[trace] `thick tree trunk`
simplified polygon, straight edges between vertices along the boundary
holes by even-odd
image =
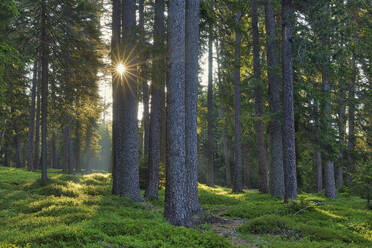
[[[323,171],[322,164],[321,153],[320,151],[316,151],[316,158],[317,176],[317,192],[321,192],[323,189]]]
[[[282,0],[282,33],[283,51],[282,55],[283,71],[283,110],[284,114],[283,133],[283,154],[285,181],[285,202],[288,202],[288,199],[297,200],[297,186],[296,165],[295,142],[294,112],[293,82],[292,48],[291,33],[291,0]]]
[[[238,26],[235,30],[235,43],[234,47],[235,53],[235,58],[234,81],[234,99],[235,121],[235,164],[234,173],[233,192],[238,193],[243,191],[243,178],[242,180],[243,174],[242,164],[241,145],[241,121],[240,117],[241,113],[241,107],[240,98],[241,100],[240,91],[240,49],[241,43],[240,30]],[[241,25],[241,13],[240,9],[236,15],[236,21],[237,25]]]
[[[112,77],[112,83],[113,87],[112,91],[113,105],[113,111],[112,134],[112,172],[113,184],[112,193],[116,195],[120,195],[119,180],[120,167],[117,163],[117,157],[119,152],[118,141],[117,137],[119,133],[119,124],[118,107],[119,93],[121,81],[121,77],[113,72]],[[120,26],[121,0],[113,0],[112,21],[112,29],[111,52],[111,60],[113,69],[120,61],[117,59],[120,58],[119,43],[120,45]]]
[[[258,16],[257,9],[256,0],[252,0],[251,3],[252,28],[253,50],[253,65],[255,85],[256,116],[258,120],[255,121],[256,137],[256,145],[258,154],[259,168],[259,191],[265,193],[269,192],[268,171],[266,149],[265,142],[264,123],[261,119],[264,110],[263,93],[261,78],[260,58],[259,51],[260,47],[259,46],[258,20]]]
[[[165,29],[164,24],[164,11],[165,7],[164,0],[157,0],[155,4],[154,43],[155,51],[153,55],[153,59],[151,97],[151,111],[150,134],[150,141],[148,163],[148,181],[146,186],[145,197],[148,199],[158,199],[159,174],[161,131],[161,100],[163,88],[164,88],[165,62],[163,58],[161,58],[161,53],[164,52],[164,33]]]
[[[211,26],[209,28],[208,51],[208,89],[207,102],[208,112],[207,116],[208,122],[208,142],[207,155],[207,186],[214,186],[215,176],[214,154],[215,150],[215,142],[214,131],[215,127],[214,122],[215,122],[214,117],[214,113],[213,90],[213,86],[212,84],[213,80],[212,75],[213,77],[213,39],[212,34],[213,36],[213,30]]]
[[[35,111],[35,100],[36,96],[37,78],[38,63],[36,59],[34,62],[33,69],[33,76],[31,92],[31,96],[30,117],[29,121],[28,140],[28,144],[27,163],[28,169],[29,171],[33,171],[33,151],[34,131]]]
[[[186,51],[185,58],[185,135],[186,157],[187,182],[188,198],[190,210],[193,213],[200,211],[201,209],[198,196],[198,180],[197,133],[197,111],[198,89],[198,58],[199,36],[199,16],[200,0],[186,0],[186,13],[185,20],[186,24],[185,29],[185,37],[186,41],[185,46]]]
[[[280,88],[280,77],[279,72],[280,68],[279,59],[279,50],[276,32],[274,9],[273,8],[270,0],[266,0],[265,9],[266,38],[267,56],[268,72],[269,88],[270,108],[272,115],[270,126],[271,142],[270,151],[271,149],[271,192],[272,196],[284,199],[284,181],[283,158],[282,129],[280,113],[281,111]]]
[[[185,1],[181,0],[173,0],[168,2],[168,80],[167,97],[168,107],[167,130],[168,150],[167,157],[168,161],[167,168],[167,182],[164,213],[166,219],[174,225],[180,225],[187,226],[191,225],[190,211],[189,204],[187,197],[187,177],[185,143]]]
[[[137,114],[138,110],[137,87],[137,52],[135,48],[136,34],[136,0],[124,0],[122,11],[123,35],[123,44],[125,48],[123,57],[126,58],[128,71],[126,75],[123,79],[123,83],[118,88],[117,111],[118,123],[117,128],[119,128],[116,139],[115,150],[115,162],[119,169],[119,187],[121,196],[129,198],[134,201],[142,201],[139,183],[139,167],[138,144],[138,125]]]

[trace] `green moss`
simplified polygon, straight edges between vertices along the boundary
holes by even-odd
[[[164,190],[159,191],[159,200],[151,201],[152,208],[149,204],[137,203],[111,194],[111,179],[109,174],[95,173],[87,175],[67,175],[58,170],[48,170],[50,180],[45,184],[39,182],[40,172],[29,172],[23,169],[5,168],[0,166],[0,247],[153,247],[232,247],[230,239],[234,229],[221,237],[211,230],[216,230],[213,224],[203,224],[197,229],[172,226],[163,218]],[[242,219],[247,222],[238,228],[238,238],[243,239],[242,246],[268,247],[369,247],[372,241],[372,214],[365,206],[365,201],[357,197],[340,195],[337,200],[329,200],[318,194],[301,194],[298,201],[286,205],[279,199],[274,199],[269,195],[250,190],[240,194],[233,194],[229,188],[199,185],[199,193],[200,201],[207,214],[213,213],[225,218]]]

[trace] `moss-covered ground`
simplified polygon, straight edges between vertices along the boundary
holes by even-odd
[[[279,200],[253,190],[246,191],[241,194],[232,194],[230,189],[221,187],[211,188],[200,184],[200,201],[206,212],[200,219],[210,220],[194,228],[175,227],[167,223],[163,217],[163,207],[164,191],[160,191],[160,200],[147,203],[135,203],[119,197],[111,195],[111,179],[109,174],[98,173],[83,175],[66,175],[57,170],[49,170],[49,183],[41,185],[39,172],[29,172],[22,169],[0,167],[0,247],[151,247],[231,247],[235,246],[256,247],[372,247],[372,211],[366,208],[365,201],[357,197],[343,194],[336,200],[330,200],[316,194],[300,194],[298,202],[285,205]],[[205,218],[212,215],[217,218]]]

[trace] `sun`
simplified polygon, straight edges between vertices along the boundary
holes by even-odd
[[[119,75],[123,75],[126,71],[126,69],[125,65],[124,65],[121,63],[119,63],[116,67],[116,71]]]

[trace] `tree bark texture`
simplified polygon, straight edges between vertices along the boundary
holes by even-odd
[[[296,165],[295,142],[294,112],[293,82],[292,46],[291,36],[292,37],[291,31],[291,8],[292,0],[282,0],[282,37],[283,47],[282,58],[283,68],[282,66],[283,74],[283,110],[284,114],[283,131],[283,156],[285,180],[285,202],[288,202],[288,199],[297,200],[297,186]]]

